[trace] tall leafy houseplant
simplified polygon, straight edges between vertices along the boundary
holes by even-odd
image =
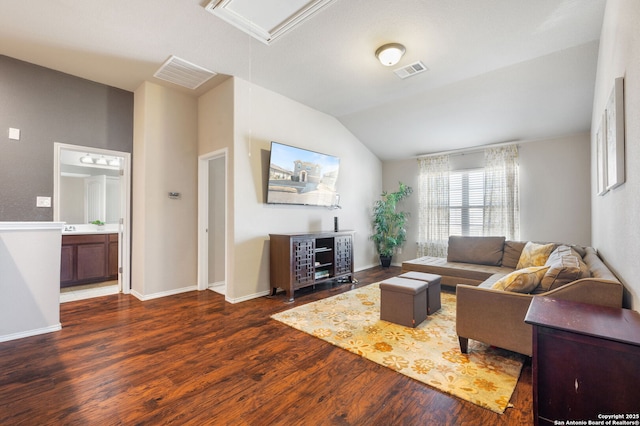
[[[405,242],[406,238],[406,232],[405,225],[408,219],[409,213],[396,210],[398,203],[409,196],[413,192],[412,188],[399,181],[399,188],[396,192],[388,193],[386,191],[381,194],[381,199],[375,202],[373,212],[373,233],[371,237],[380,256],[382,266],[387,267],[391,264],[391,259],[397,248]]]

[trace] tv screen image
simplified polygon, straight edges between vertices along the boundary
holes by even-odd
[[[267,196],[267,204],[292,204],[322,206],[332,206],[336,204],[336,184],[338,177],[340,159],[336,157],[275,142],[271,142],[269,177]]]

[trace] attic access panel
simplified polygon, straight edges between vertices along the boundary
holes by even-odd
[[[223,20],[264,43],[268,44],[297,26],[336,0],[272,0],[268,1],[262,0],[212,0],[206,5],[205,9]]]

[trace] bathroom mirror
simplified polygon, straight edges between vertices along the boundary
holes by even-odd
[[[131,251],[131,153],[54,142],[54,174],[53,215],[54,221],[66,222],[63,237],[67,234],[117,234],[118,260],[118,289],[124,293],[131,293],[131,271],[130,267]],[[88,224],[96,220],[106,223],[104,225]]]
[[[58,163],[59,182],[57,204],[58,220],[71,225],[76,224],[87,224],[98,221],[108,224],[117,224],[121,216],[121,199],[120,188],[121,172],[124,162],[124,158],[116,155],[106,155],[102,152],[92,152],[87,147],[83,150],[77,149],[60,148]]]

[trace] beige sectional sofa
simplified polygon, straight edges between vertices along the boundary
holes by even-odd
[[[423,257],[402,263],[402,272],[417,271],[441,275],[443,286],[455,287],[457,297],[456,326],[462,352],[467,353],[469,339],[477,340],[488,344],[531,356],[532,352],[532,328],[523,321],[533,296],[549,297],[605,306],[622,307],[623,285],[603,262],[594,248],[554,243],[530,243],[519,241],[509,241],[502,237],[450,237],[447,258]],[[544,265],[525,269],[530,249],[543,247],[550,252],[544,259]]]

